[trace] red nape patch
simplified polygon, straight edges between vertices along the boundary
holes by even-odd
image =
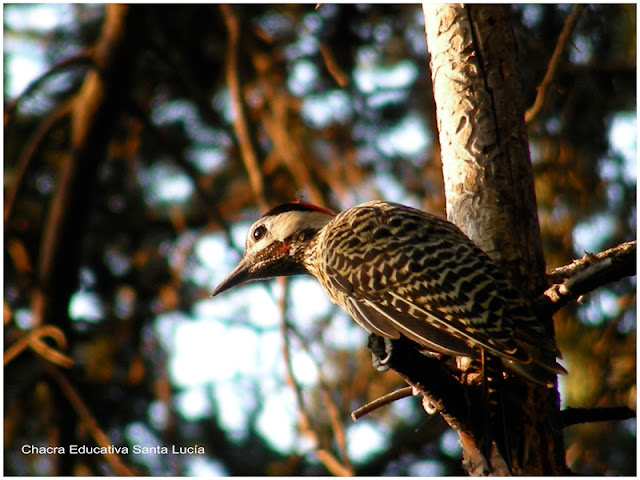
[[[297,201],[291,202],[291,203],[299,205],[306,208],[310,210],[315,210],[326,214],[332,216],[336,216],[337,214],[331,210],[326,208],[311,204],[303,202],[299,200],[295,200]]]
[[[336,213],[328,209],[311,204],[302,202],[300,200],[284,204],[283,204],[273,208],[263,215],[264,217],[273,216],[286,212],[293,211],[315,211],[323,213],[330,216],[336,216]]]

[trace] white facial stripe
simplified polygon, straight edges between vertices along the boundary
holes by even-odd
[[[294,210],[268,217],[259,219],[253,224],[249,230],[247,240],[246,253],[252,253],[261,250],[270,244],[276,241],[282,241],[296,232],[306,228],[320,229],[330,221],[333,217],[321,212],[309,211],[300,211]],[[255,229],[259,225],[263,225],[267,228],[267,232],[262,239],[257,242],[253,240],[252,236]]]

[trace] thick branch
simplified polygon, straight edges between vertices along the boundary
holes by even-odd
[[[636,274],[636,241],[630,241],[596,254],[586,254],[580,259],[574,260],[571,264],[557,268],[547,274],[547,278],[550,282],[554,282],[544,293],[535,300],[534,305],[537,314],[548,315],[552,314],[571,301],[604,285]]]

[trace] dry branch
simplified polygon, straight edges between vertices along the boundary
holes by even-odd
[[[30,168],[38,151],[47,135],[58,123],[69,115],[73,104],[69,101],[62,104],[50,113],[38,126],[34,133],[27,142],[17,162],[12,181],[7,193],[4,208],[4,216],[5,228],[11,216],[16,199],[24,186],[26,175]]]
[[[571,264],[557,268],[547,273],[547,278],[551,284],[547,290],[534,301],[534,309],[538,315],[549,315],[555,312],[571,301],[602,286],[628,276],[636,275],[636,241],[630,241],[596,254],[586,254],[580,259],[574,260]]]
[[[22,93],[6,106],[4,116],[4,124],[6,128],[9,121],[12,117],[20,103],[29,96],[51,77],[56,74],[64,71],[74,66],[93,66],[93,52],[88,49],[76,55],[65,59],[54,65],[41,75],[30,83]]]
[[[530,124],[538,117],[543,110],[548,98],[550,87],[553,82],[563,54],[571,39],[571,36],[576,25],[586,7],[586,5],[576,4],[568,16],[553,53],[548,65],[547,71],[541,83],[538,88],[537,95],[533,105],[525,114],[525,123]]]
[[[413,395],[414,387],[403,387],[387,394],[372,401],[355,410],[351,413],[351,417],[354,421],[376,410],[381,407],[389,404],[397,400],[408,397]]]
[[[48,374],[56,383],[81,420],[83,426],[89,433],[94,440],[97,446],[109,449],[114,443],[98,424],[95,418],[72,384],[58,368],[48,362],[44,362],[44,369]],[[105,453],[104,457],[113,470],[116,475],[123,476],[133,476],[134,474],[122,461],[118,455],[114,453]]]
[[[342,461],[337,458],[327,447],[322,445],[321,436],[312,426],[312,418],[305,406],[302,390],[294,375],[290,344],[289,332],[292,328],[287,319],[286,299],[288,290],[287,286],[288,282],[285,278],[280,278],[279,282],[283,287],[283,294],[278,301],[278,305],[281,312],[281,332],[283,339],[283,353],[286,369],[286,381],[293,388],[300,417],[300,430],[312,438],[317,446],[316,455],[331,474],[339,476],[354,476],[354,470],[346,454],[346,438],[344,430],[337,414],[338,409],[332,402],[329,395],[324,396],[325,401],[329,402],[329,413],[331,417],[331,424],[339,444],[342,457]],[[328,393],[328,388],[322,390]]]
[[[225,74],[230,97],[233,116],[233,126],[240,148],[242,156],[257,203],[263,212],[269,209],[265,194],[264,180],[257,156],[246,115],[242,92],[238,67],[238,45],[240,37],[240,23],[232,5],[222,4],[220,6],[228,32],[228,50],[225,65]]]
[[[636,417],[636,412],[627,407],[604,407],[600,408],[570,408],[564,409],[561,413],[564,427],[580,423],[589,423],[605,421],[624,420]]]

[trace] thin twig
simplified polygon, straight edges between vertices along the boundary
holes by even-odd
[[[87,49],[82,52],[74,56],[65,59],[54,65],[40,76],[31,82],[22,93],[6,106],[4,116],[5,129],[11,117],[21,102],[30,95],[46,81],[50,77],[75,65],[84,65],[93,66],[92,57],[93,54],[91,49]]]
[[[29,169],[35,156],[45,137],[57,123],[70,114],[73,105],[72,101],[67,101],[51,112],[39,125],[36,131],[28,141],[18,160],[12,180],[5,199],[4,214],[5,228],[11,215],[17,197],[24,184],[26,173]]]
[[[298,144],[289,134],[286,128],[288,107],[287,98],[274,91],[270,92],[271,115],[266,114],[263,118],[263,124],[265,129],[272,140],[275,148],[274,150],[281,158],[284,162],[294,178],[298,186],[308,191],[312,202],[318,204],[322,204],[324,200],[320,190],[314,183],[309,167],[306,162],[299,160],[305,157],[300,153],[300,149]]]
[[[636,417],[636,412],[627,407],[603,407],[599,408],[566,408],[561,411],[562,422],[564,427],[580,423],[588,423],[618,420],[624,420]]]
[[[109,449],[113,444],[105,432],[100,427],[87,406],[78,393],[63,373],[59,371],[57,367],[46,361],[43,366],[47,372],[55,381],[79,417],[83,424],[98,446]],[[133,476],[134,474],[121,460],[119,456],[115,453],[103,453],[104,457],[109,464],[116,475],[125,476]]]
[[[268,208],[265,193],[264,180],[253,144],[247,119],[245,114],[238,68],[238,46],[240,34],[240,25],[232,5],[222,4],[220,6],[228,32],[228,50],[225,63],[225,72],[232,111],[234,129],[240,148],[247,173],[259,207],[265,212]]]
[[[210,190],[204,188],[199,180],[199,172],[191,163],[187,161],[179,148],[172,142],[168,141],[166,137],[154,123],[150,121],[150,115],[146,114],[142,108],[132,100],[129,104],[133,112],[143,123],[144,127],[152,133],[160,143],[163,150],[168,152],[172,157],[173,161],[192,179],[196,193],[207,207],[207,210],[218,224],[221,226],[227,242],[233,250],[240,255],[243,253],[243,248],[236,243],[231,232],[231,227],[220,211],[218,199]]]
[[[566,20],[566,21],[548,65],[546,73],[538,89],[536,98],[532,107],[525,112],[525,123],[530,124],[537,118],[542,111],[548,99],[548,93],[560,63],[563,54],[571,39],[572,33],[586,6],[579,4],[575,4]]]
[[[324,403],[327,408],[336,442],[346,468],[352,472],[353,468],[347,454],[346,440],[346,436],[343,423],[340,419],[339,409],[332,397],[330,388],[323,376],[322,369],[320,364],[313,354],[306,340],[293,324],[288,324],[288,331],[292,334],[299,340],[301,348],[305,351],[319,373],[318,384],[320,388]]]
[[[396,390],[374,400],[353,411],[351,415],[352,420],[354,421],[381,407],[389,404],[397,400],[408,397],[413,395],[414,387],[408,386]]]
[[[52,325],[44,325],[33,330],[20,338],[4,352],[4,364],[5,366],[13,360],[18,355],[28,347],[30,347],[37,353],[50,362],[54,363],[66,368],[70,368],[74,363],[71,358],[59,351],[67,349],[67,340],[62,330]],[[42,340],[45,338],[51,338],[56,345],[56,349],[48,345]]]
[[[295,378],[292,361],[290,346],[290,342],[288,333],[290,326],[287,318],[286,301],[288,289],[287,286],[288,281],[284,278],[277,279],[283,287],[283,293],[278,302],[282,316],[281,331],[283,338],[283,356],[285,360],[286,372],[286,378],[288,382],[294,390],[297,405],[301,421],[301,429],[312,437],[317,446],[316,453],[321,461],[332,474],[340,476],[353,476],[353,471],[350,464],[341,462],[327,449],[320,445],[320,439],[316,431],[312,428],[310,416],[306,409],[301,388]]]
[[[326,68],[329,73],[334,79],[339,86],[343,88],[349,83],[349,78],[342,70],[338,65],[335,59],[328,46],[322,41],[319,45],[320,52],[325,63]]]

